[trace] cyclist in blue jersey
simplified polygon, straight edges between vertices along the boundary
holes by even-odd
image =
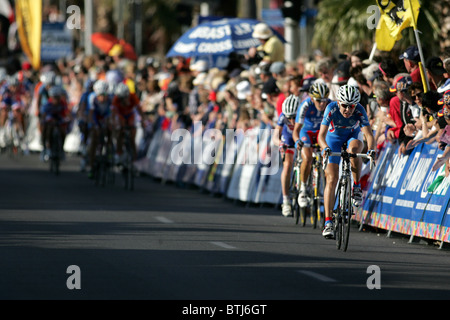
[[[298,109],[293,134],[293,138],[298,152],[301,152],[302,159],[301,170],[301,180],[300,193],[298,199],[300,207],[306,207],[308,204],[308,196],[307,183],[312,164],[312,146],[318,142],[317,140],[325,109],[328,104],[332,102],[328,97],[330,92],[328,86],[324,83],[319,82],[312,85],[309,91],[309,97],[304,100]]]
[[[348,152],[353,153],[361,153],[364,148],[364,137],[366,141],[368,150],[367,155],[375,159],[375,141],[367,114],[364,108],[359,102],[361,98],[360,92],[356,87],[345,85],[339,88],[337,97],[337,101],[329,104],[326,109],[318,137],[318,141],[324,155],[328,155],[332,152],[340,152],[344,143],[348,141]],[[334,236],[334,229],[332,219],[332,213],[335,202],[335,192],[339,177],[339,165],[342,158],[331,156],[326,171],[326,186],[324,192],[325,226],[322,235],[327,238]],[[352,193],[353,201],[353,205],[357,207],[361,205],[362,201],[362,192],[360,184],[360,177],[362,162],[361,158],[351,158],[354,185]]]
[[[292,136],[295,118],[300,101],[299,96],[291,95],[286,98],[282,105],[282,112],[278,120],[276,128],[279,134],[278,139],[278,143],[283,160],[283,168],[281,176],[281,181],[283,198],[282,211],[283,216],[287,217],[291,215],[291,200],[289,196],[289,187],[295,151],[295,143]]]
[[[93,171],[92,171],[95,158],[95,153],[99,140],[100,134],[103,127],[106,131],[110,142],[112,135],[112,122],[111,113],[112,99],[109,93],[110,88],[108,83],[102,79],[95,82],[93,87],[93,91],[88,98],[88,128],[90,131],[90,136],[89,157],[90,167],[89,178],[93,178]]]

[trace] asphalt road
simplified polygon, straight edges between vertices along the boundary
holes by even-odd
[[[63,165],[61,177],[52,175],[36,154],[11,160],[2,154],[0,163],[0,300],[165,300],[178,302],[207,300],[236,301],[345,300],[437,300],[450,298],[450,251],[422,243],[408,243],[408,238],[397,236],[388,238],[385,233],[370,231],[358,232],[357,225],[353,228],[348,252],[337,251],[334,241],[323,239],[319,230],[295,225],[293,218],[283,218],[280,212],[271,207],[250,206],[202,193],[195,189],[185,189],[172,185],[164,185],[148,176],[138,177],[135,191],[125,191],[118,176],[114,186],[96,187],[78,168],[78,157],[69,157]]]

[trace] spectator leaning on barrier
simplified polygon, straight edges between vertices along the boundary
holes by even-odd
[[[440,103],[444,105],[441,118],[438,119],[440,129],[441,128],[440,132],[439,141],[440,142],[439,146],[441,150],[444,150],[444,152],[436,161],[432,168],[433,172],[434,171],[438,170],[442,165],[446,165],[445,169],[445,173],[446,177],[450,176],[450,90],[447,90],[440,101]]]
[[[417,87],[411,90],[412,94],[416,96],[416,101],[421,100],[422,114],[419,121],[416,124],[416,128],[421,131],[417,132],[407,132],[408,135],[412,135],[415,134],[414,139],[407,144],[407,149],[410,150],[420,144],[425,142],[429,144],[436,141],[439,130],[438,120],[437,120],[439,112],[441,108],[439,101],[441,96],[438,92],[434,91],[429,91],[423,94],[421,99],[419,97],[422,91],[420,87],[421,85],[417,83]]]

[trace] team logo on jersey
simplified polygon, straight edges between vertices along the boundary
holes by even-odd
[[[332,120],[330,124],[329,132],[331,133],[335,131],[335,128],[333,120]]]

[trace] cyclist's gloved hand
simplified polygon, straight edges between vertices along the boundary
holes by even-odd
[[[322,152],[322,156],[329,156],[330,152],[331,154],[331,149],[328,147],[326,147]]]
[[[300,139],[295,142],[295,147],[296,149],[300,149],[302,148],[304,144],[303,141],[301,141]]]
[[[375,150],[370,150],[367,152],[367,156],[371,157],[374,161],[375,160],[376,152]]]

